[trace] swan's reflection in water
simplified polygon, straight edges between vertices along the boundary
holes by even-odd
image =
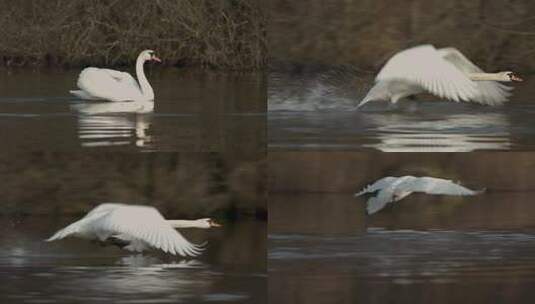
[[[408,118],[404,115],[367,115],[372,124],[378,126],[371,129],[375,135],[376,143],[366,144],[362,147],[373,148],[385,152],[469,152],[479,150],[508,150],[512,147],[509,121],[504,113],[479,113],[477,114],[459,114],[444,116],[439,119],[431,119],[425,120]]]
[[[512,140],[518,139],[519,128],[511,126],[512,116],[507,112],[467,112],[452,111],[446,112],[426,108],[416,113],[401,111],[380,111],[366,112],[362,111],[340,112],[272,112],[269,117],[270,140],[269,147],[274,148],[292,148],[307,149],[311,147],[323,149],[360,149],[365,148],[387,152],[466,152],[482,150],[511,150],[519,145]]]
[[[152,122],[152,114],[154,110],[154,102],[145,102],[89,102],[72,105],[72,109],[79,112],[78,121],[78,135],[82,146],[87,147],[129,145],[134,145],[137,147],[149,147],[152,141],[149,130]]]
[[[180,259],[171,261],[164,261],[157,257],[148,255],[140,254],[133,254],[133,255],[121,257],[117,262],[117,265],[136,267],[154,267],[160,269],[176,268],[185,269],[199,269],[208,267],[203,263],[195,259],[187,260]]]

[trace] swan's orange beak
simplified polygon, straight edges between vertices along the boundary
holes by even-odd
[[[521,82],[524,80],[516,75],[512,75],[511,78],[511,80],[519,82]]]
[[[156,61],[156,62],[160,63],[163,61],[161,59],[156,56],[152,56],[151,60]]]

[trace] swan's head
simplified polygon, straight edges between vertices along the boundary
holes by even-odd
[[[515,73],[511,71],[506,71],[504,72],[499,73],[501,78],[504,80],[502,81],[513,82],[521,82],[524,80]]]
[[[143,50],[145,51],[141,52],[140,57],[145,61],[149,61],[162,62],[161,59],[156,56],[154,51],[152,50]]]
[[[196,226],[199,228],[207,228],[205,229],[216,227],[221,227],[221,225],[210,218],[204,218],[196,220]]]

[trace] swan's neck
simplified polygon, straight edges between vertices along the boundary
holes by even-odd
[[[205,226],[200,224],[198,220],[165,220],[174,228],[206,228]]]
[[[500,73],[469,73],[468,75],[471,80],[476,81],[505,81]]]
[[[140,56],[137,58],[136,65],[136,73],[142,94],[147,100],[153,100],[154,98],[154,94],[153,90],[146,77],[144,71],[144,64],[145,60]]]

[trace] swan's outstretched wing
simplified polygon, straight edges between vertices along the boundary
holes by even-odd
[[[100,218],[104,216],[110,212],[125,205],[121,204],[111,203],[105,203],[99,205],[93,209],[81,219],[56,232],[56,233],[45,241],[53,241],[58,240],[74,235],[82,233],[86,233],[94,227],[94,223]]]
[[[367,193],[372,193],[379,190],[383,189],[391,185],[395,181],[399,179],[396,177],[385,177],[378,180],[372,184],[368,185],[362,190],[354,195],[356,197],[363,195]]]
[[[494,81],[475,81],[478,93],[472,100],[481,104],[496,105],[502,104],[508,100],[508,98],[511,94],[510,92],[513,88]],[[477,66],[465,56],[457,49],[453,48],[444,48],[437,51],[444,59],[452,64],[461,71],[465,73],[485,73],[482,69]]]
[[[394,187],[391,185],[385,188],[381,189],[375,197],[370,197],[367,202],[367,206],[366,210],[369,215],[373,214],[384,208],[387,204],[394,201]]]
[[[422,45],[398,53],[390,59],[376,77],[376,82],[383,81],[404,81],[410,84],[414,84],[418,85],[437,96],[457,101],[469,101],[477,95],[477,88],[473,81],[468,78],[465,74],[443,58],[432,45]]]
[[[104,69],[90,67],[85,69],[80,73],[77,84],[79,88],[89,95],[94,97],[94,99],[100,99],[112,101],[125,101],[141,99],[142,94],[137,84],[131,75],[127,73],[105,69]]]
[[[429,194],[446,195],[456,195],[460,196],[469,195],[476,195],[481,193],[485,190],[475,191],[467,188],[448,180],[439,178],[425,177],[404,176],[402,177],[386,177],[365,188],[364,190],[355,195],[358,196],[367,193],[378,191],[376,196],[370,198],[367,202],[367,214],[373,214],[384,208],[388,203],[399,200],[413,192],[421,192]]]
[[[415,192],[421,192],[429,194],[446,195],[456,195],[460,196],[469,195],[475,195],[480,193],[483,191],[475,191],[462,186],[450,180],[438,178],[428,177],[417,177],[419,178],[410,179],[402,183],[397,186],[396,190],[406,192],[406,191]]]
[[[131,239],[145,242],[151,246],[174,255],[178,254],[182,256],[196,256],[200,254],[203,248],[201,246],[193,244],[188,241],[177,231],[170,226],[159,212],[155,208],[146,206],[125,206],[111,211],[105,216],[98,219],[95,224],[98,228],[109,232],[113,235],[124,235]]]

